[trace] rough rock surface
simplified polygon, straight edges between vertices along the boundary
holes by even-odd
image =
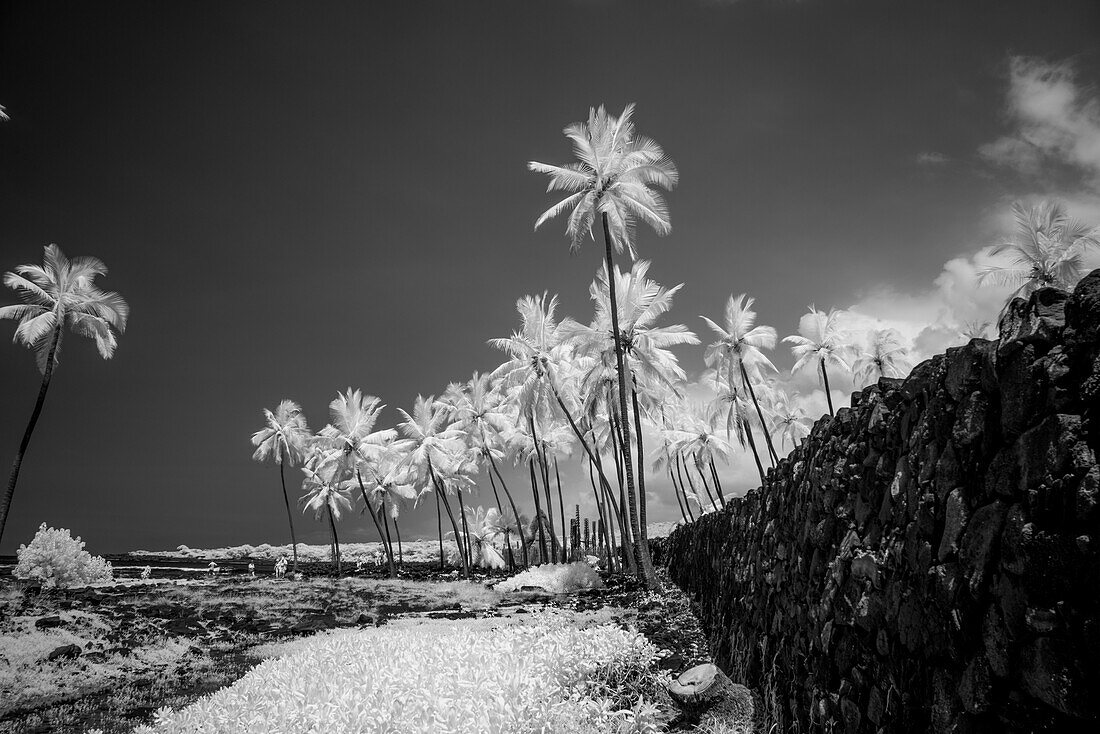
[[[675,581],[696,598],[717,662],[732,678],[761,690],[764,721],[782,731],[907,732],[1074,731],[1100,725],[1100,503],[1100,272],[1094,270],[1069,294],[1047,289],[1013,302],[1000,322],[1000,341],[975,340],[918,365],[906,380],[885,380],[853,396],[852,405],[818,421],[807,440],[767,476],[765,486],[672,533],[657,553]]]

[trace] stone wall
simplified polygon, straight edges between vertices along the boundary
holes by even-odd
[[[730,676],[759,690],[767,731],[903,732],[1076,731],[1100,723],[1100,470],[1096,463],[1100,430],[1100,271],[1094,271],[1069,295],[1049,288],[1013,302],[1000,325],[1000,341],[977,340],[920,364],[905,381],[885,379],[852,397],[852,405],[818,421],[809,437],[769,475],[765,486],[673,533],[657,554],[677,583],[695,596],[718,663]]]

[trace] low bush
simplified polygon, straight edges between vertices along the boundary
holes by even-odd
[[[502,592],[518,590],[525,586],[537,587],[552,593],[566,593],[583,589],[603,588],[603,582],[599,575],[588,563],[576,562],[569,564],[546,564],[531,568],[497,584],[494,588]]]
[[[113,581],[113,570],[110,563],[83,550],[85,545],[78,535],[74,540],[69,530],[49,528],[43,522],[29,545],[21,545],[17,550],[17,563],[13,571],[13,577],[26,580],[39,580],[44,586],[66,588]]]

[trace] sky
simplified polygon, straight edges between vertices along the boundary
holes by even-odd
[[[95,552],[289,542],[276,467],[252,462],[249,436],[264,425],[261,410],[292,397],[318,429],[337,390],[355,386],[384,400],[383,425],[397,423],[396,409],[504,361],[485,341],[512,333],[516,298],[545,291],[560,294],[562,312],[587,323],[592,313],[587,291],[603,251],[590,241],[571,257],[561,220],[533,232],[534,219],[554,201],[526,161],[568,162],[573,154],[560,130],[601,103],[615,112],[634,101],[636,129],[661,143],[680,168],[681,183],[668,197],[674,231],[663,239],[640,227],[636,244],[657,282],[684,285],[668,318],[705,336],[700,314],[718,318],[730,294],[752,293],[761,321],[791,335],[809,304],[848,310],[853,328],[874,324],[898,327],[919,359],[959,342],[960,326],[993,318],[1006,294],[975,285],[990,246],[1009,231],[1011,202],[1055,197],[1088,222],[1100,224],[1100,11],[1094,0],[1032,3],[880,0],[469,2],[6,3],[0,11],[0,101],[11,120],[0,124],[0,271],[41,260],[43,246],[55,242],[69,255],[96,254],[111,270],[99,284],[126,297],[132,314],[114,359],[102,361],[91,342],[69,338],[27,454],[0,551],[11,555],[42,523],[72,529]],[[0,456],[14,456],[41,383],[31,352],[9,340],[15,323],[0,321]],[[650,482],[650,518],[670,521],[679,515],[666,482]],[[430,503],[403,516],[405,536],[431,536],[436,519]],[[753,465],[742,455],[722,471],[735,494],[753,486]],[[370,518],[355,516],[340,524],[344,541],[376,539]],[[810,410],[824,411],[824,396],[810,375],[793,380]],[[326,543],[326,526],[298,515],[299,540]],[[566,497],[591,493],[574,461],[565,470]],[[703,370],[701,346],[676,350],[691,377]],[[773,359],[784,370],[793,362],[782,346]],[[469,504],[490,504],[489,489]],[[852,386],[839,377],[838,399]],[[3,288],[0,305],[17,301]]]

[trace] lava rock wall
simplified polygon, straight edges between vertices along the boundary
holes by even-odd
[[[1047,288],[1012,303],[1000,323],[1000,341],[975,340],[918,365],[905,381],[886,379],[852,396],[852,405],[818,421],[809,437],[770,473],[764,486],[675,531],[658,550],[674,581],[695,596],[718,663],[732,678],[759,690],[766,731],[909,732],[1075,731],[1100,725],[1100,473],[1100,269],[1082,280],[1072,295]]]

